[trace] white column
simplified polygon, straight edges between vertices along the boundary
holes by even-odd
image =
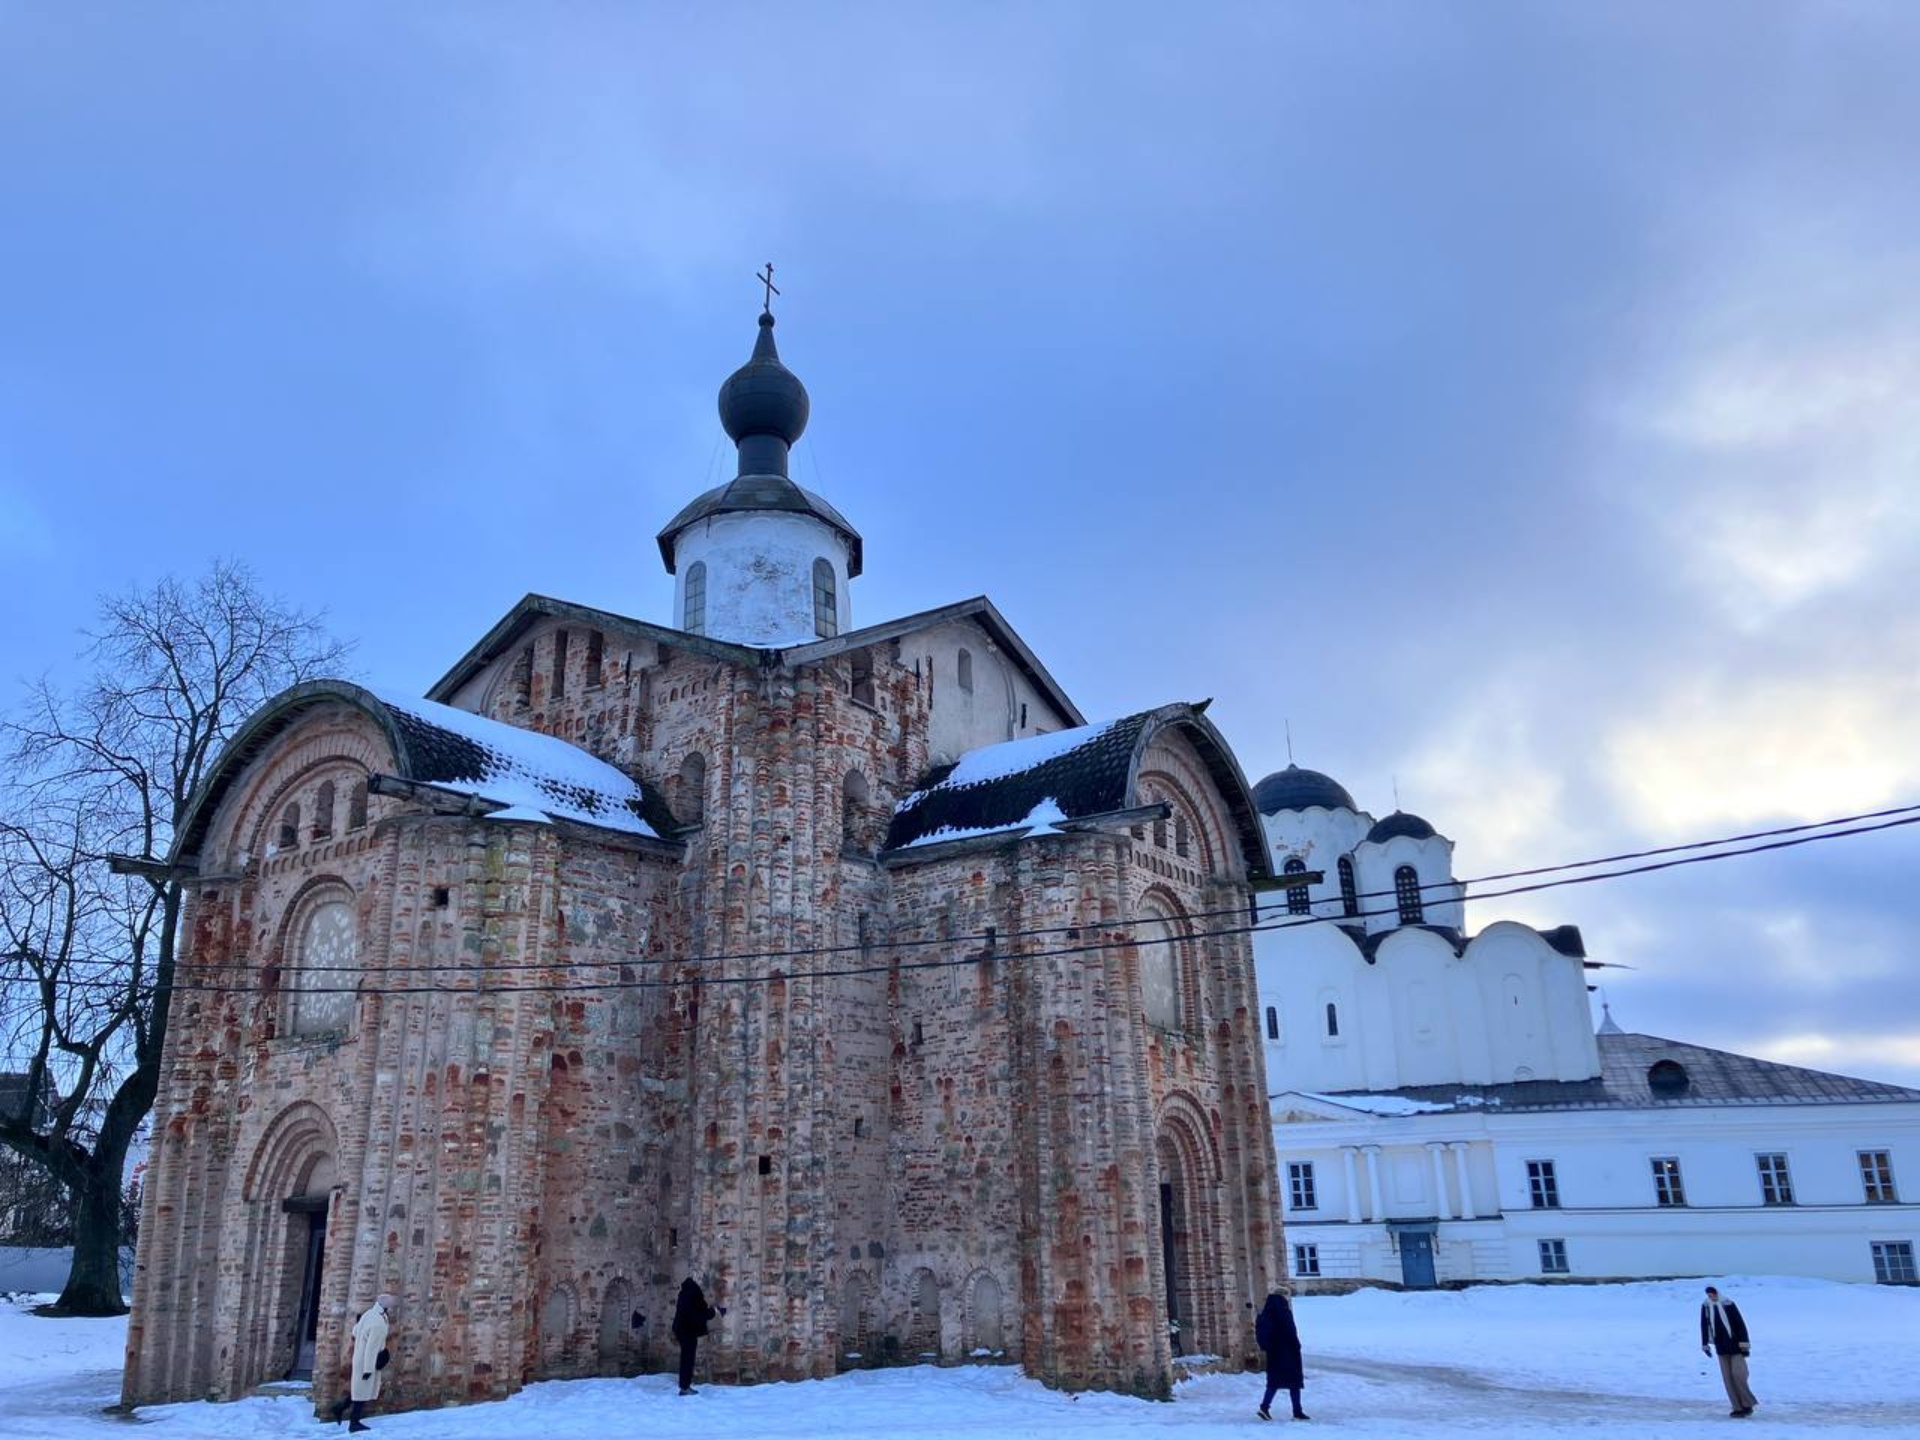
[[[1449,1148],[1453,1151],[1460,1193],[1459,1213],[1461,1219],[1472,1220],[1477,1217],[1471,1194],[1468,1163],[1469,1147],[1466,1142],[1449,1142]]]
[[[1356,1161],[1356,1149],[1351,1146],[1346,1146],[1341,1148],[1344,1163],[1346,1186],[1347,1218],[1348,1222],[1358,1224],[1361,1220],[1360,1195]]]
[[[1447,1147],[1445,1142],[1430,1141],[1425,1144],[1429,1153],[1436,1194],[1436,1216],[1441,1219],[1453,1219],[1453,1211],[1448,1202],[1446,1168],[1444,1154]]]
[[[1366,1165],[1371,1212],[1370,1217],[1376,1224],[1384,1220],[1380,1171],[1380,1145],[1369,1144],[1362,1147]]]

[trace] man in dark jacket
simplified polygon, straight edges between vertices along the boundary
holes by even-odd
[[[670,1333],[680,1346],[679,1395],[696,1394],[692,1384],[698,1341],[708,1333],[709,1324],[718,1312],[708,1304],[701,1288],[691,1276],[683,1282],[677,1297]]]
[[[1722,1378],[1732,1408],[1730,1415],[1743,1418],[1751,1414],[1757,1402],[1748,1386],[1748,1357],[1750,1350],[1748,1330],[1738,1308],[1732,1301],[1723,1299],[1715,1287],[1707,1286],[1701,1312],[1700,1326],[1703,1353],[1717,1355]]]
[[[1280,1388],[1288,1389],[1294,1420],[1310,1419],[1302,1408],[1303,1366],[1301,1345],[1294,1316],[1286,1295],[1277,1291],[1270,1294],[1256,1321],[1256,1339],[1266,1358],[1266,1387],[1257,1414],[1261,1420],[1271,1420],[1270,1403]]]

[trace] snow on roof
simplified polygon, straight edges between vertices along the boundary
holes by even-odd
[[[1462,1095],[1449,1102],[1422,1100],[1387,1094],[1330,1094],[1310,1092],[1300,1092],[1305,1099],[1338,1106],[1380,1116],[1402,1116],[1450,1111],[1462,1105],[1478,1105],[1486,1103],[1480,1096]]]
[[[966,753],[940,782],[940,786],[955,787],[987,782],[1028,771],[1090,743],[1112,728],[1114,722],[1108,721],[997,744]],[[916,798],[911,796],[897,808],[905,809]]]
[[[966,827],[949,826],[929,831],[906,842],[904,848],[978,837],[998,833],[1049,834],[1058,833],[1056,825],[1068,818],[1051,798],[1040,801],[1023,819],[1006,826]]]
[[[508,807],[502,818],[533,819],[537,816],[567,819],[640,836],[658,837],[659,831],[643,817],[651,798],[624,772],[563,740],[435,702],[375,688],[372,694],[390,711],[405,733],[416,780]]]
[[[1115,721],[1088,725],[987,746],[966,753],[949,769],[932,771],[920,788],[898,803],[886,842],[889,849],[902,850],[925,844],[994,834],[1026,827],[1052,827],[1060,822],[1109,812],[1125,805],[1132,758],[1137,740],[1155,711]]]

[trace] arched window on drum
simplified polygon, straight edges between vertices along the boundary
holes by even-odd
[[[1288,915],[1307,915],[1311,913],[1311,900],[1308,885],[1293,885],[1285,889]],[[1284,863],[1283,874],[1289,876],[1306,874],[1306,864],[1297,857],[1291,857]]]

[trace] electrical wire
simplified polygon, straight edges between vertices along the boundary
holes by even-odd
[[[1423,901],[1431,891],[1439,903],[1496,898],[1529,890],[1467,894],[1471,887],[1514,879],[1584,870],[1622,862],[1713,849],[1744,842],[1833,830],[1836,837],[1853,832],[1836,828],[1905,814],[1920,817],[1920,803],[1741,834],[1460,879],[1418,882]],[[495,974],[521,970],[592,970],[631,966],[809,958],[822,955],[859,953],[873,948],[874,942],[850,941],[811,946],[682,957],[644,956],[616,959],[512,963],[488,968]],[[968,933],[947,937],[887,941],[887,949],[931,948],[965,941],[1002,942],[1021,938],[1065,934],[1090,927],[1083,925],[1059,925]],[[464,961],[447,963],[370,965],[301,965],[307,973],[341,970],[363,975],[390,973],[421,974],[439,972],[470,973],[473,967]],[[1247,914],[1248,906],[1241,904],[1220,909],[1185,912],[1184,920],[1204,920]],[[1393,900],[1398,904],[1397,888],[1355,892],[1354,901]],[[256,961],[203,962],[195,968],[258,970]],[[1159,917],[1142,916],[1101,922],[1104,929],[1154,923]],[[1391,909],[1331,917],[1337,921],[1395,912]],[[1285,901],[1265,902],[1256,894],[1255,909],[1272,908]]]
[[[983,934],[924,943],[952,946],[967,937],[987,942],[980,953],[918,961],[893,960],[852,966],[730,975],[685,975],[670,979],[619,979],[500,985],[484,991],[480,985],[505,967],[468,967],[462,972],[474,979],[475,985],[381,986],[370,992],[382,995],[475,995],[486,993],[555,994],[675,988],[687,985],[728,986],[855,977],[978,965],[999,960],[1038,960],[1107,951],[1140,943],[1132,936],[1037,950],[999,949],[1000,936]],[[1551,879],[1484,893],[1476,899],[1500,898],[1657,872],[1920,824],[1920,813],[1837,831],[1799,835],[1734,849],[1662,859],[1622,869]],[[1296,916],[1185,932],[1173,938],[1186,941],[1265,933],[1304,926],[1398,914],[1398,906],[1387,906],[1350,916]],[[253,987],[177,980],[150,988],[181,993],[244,994]],[[286,986],[281,993],[309,996],[368,994],[364,986]],[[699,959],[660,957],[647,963],[678,964],[689,969],[735,960],[768,958],[764,953]],[[1141,919],[1045,928],[1045,932],[1123,929]],[[906,943],[871,942],[861,949],[900,950]],[[66,982],[70,986],[102,983],[124,990],[125,982],[80,980]],[[818,951],[769,952],[783,957],[822,953]],[[566,961],[553,965],[524,967],[550,970],[570,968]],[[199,967],[184,961],[178,969],[191,976]],[[627,966],[637,962],[601,962]]]

